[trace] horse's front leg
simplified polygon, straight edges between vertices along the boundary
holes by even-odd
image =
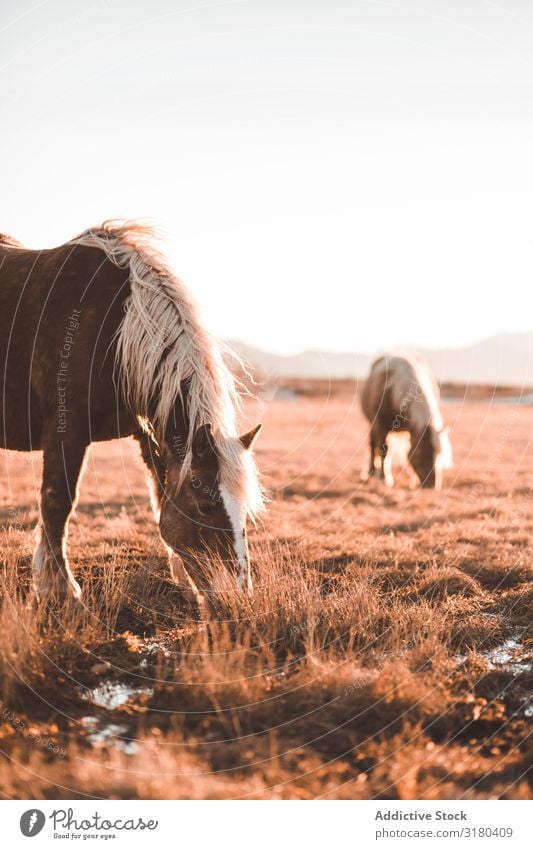
[[[381,473],[387,487],[392,487],[394,484],[394,480],[392,468],[392,458],[391,453],[386,442],[385,442],[381,450],[381,463],[382,471]]]
[[[36,594],[40,597],[52,596],[60,601],[69,595],[79,599],[81,590],[70,569],[66,555],[66,545],[68,530],[68,521],[77,500],[77,488],[87,445],[78,438],[63,438],[68,435],[54,431],[44,443],[44,465],[41,494],[40,519],[36,534],[36,546],[33,559],[33,584]]]
[[[394,478],[392,472],[392,458],[387,441],[387,432],[384,430],[378,443],[379,447],[380,461],[380,477],[385,483],[387,487],[392,487],[394,484]]]

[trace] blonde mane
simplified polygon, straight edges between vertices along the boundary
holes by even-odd
[[[211,423],[219,460],[221,481],[244,505],[252,517],[263,508],[263,495],[252,453],[243,449],[238,439],[236,413],[240,408],[240,399],[234,376],[224,361],[221,345],[204,326],[196,303],[182,281],[174,275],[163,256],[154,248],[155,230],[135,222],[106,221],[99,227],[85,231],[69,243],[98,248],[117,266],[129,271],[130,294],[126,302],[125,314],[117,332],[116,368],[124,389],[125,397],[139,418],[149,419],[156,435],[163,435],[175,402],[181,395],[183,382],[187,381],[186,406],[189,427],[185,449],[184,468],[190,465],[192,440],[197,427]]]
[[[429,410],[430,420],[431,425],[439,432],[443,430],[443,421],[439,405],[440,397],[440,390],[426,361],[414,353],[401,354],[410,364],[415,374],[419,386],[423,393],[424,398]]]

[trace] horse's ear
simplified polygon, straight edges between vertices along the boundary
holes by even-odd
[[[262,427],[262,422],[254,428],[245,434],[239,437],[239,440],[241,444],[246,450],[250,449],[258,434]]]
[[[193,460],[200,460],[204,461],[210,456],[212,456],[216,454],[212,432],[212,427],[210,423],[199,426],[195,433],[192,442],[192,448]]]

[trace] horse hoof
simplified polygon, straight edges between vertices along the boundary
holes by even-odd
[[[67,593],[67,597],[68,596],[76,600],[80,599],[82,595],[82,591],[80,586],[71,574],[69,578]]]
[[[38,601],[53,602],[63,604],[69,599],[78,600],[81,598],[82,592],[78,583],[70,573],[68,576],[62,576],[58,577],[54,580],[34,580],[33,585],[33,592]]]

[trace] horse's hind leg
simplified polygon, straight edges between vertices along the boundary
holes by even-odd
[[[387,441],[388,431],[382,428],[376,433],[375,442],[376,446],[379,448],[380,460],[380,477],[388,487],[392,487],[394,483],[394,479],[392,473],[392,458]]]
[[[41,494],[41,517],[36,536],[36,545],[33,561],[33,583],[35,591],[39,597],[51,596],[62,600],[67,594],[78,598],[81,594],[81,590],[70,569],[66,556],[67,524],[77,498],[77,487],[87,445],[77,440],[59,439],[64,435],[55,433],[44,443],[44,464]]]
[[[379,450],[380,459],[380,463],[378,475],[390,487],[393,483],[391,461],[388,455],[387,435],[388,431],[378,419],[372,425],[370,436],[370,463],[368,477],[375,475],[376,473],[375,459],[376,451]]]
[[[361,473],[361,479],[365,482],[369,480],[375,473],[375,453],[376,447],[374,430],[370,429],[369,440],[370,453],[368,470],[363,469]]]

